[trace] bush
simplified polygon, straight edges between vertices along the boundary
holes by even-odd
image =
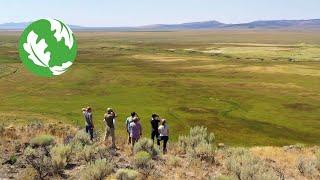
[[[17,156],[15,155],[11,155],[8,161],[7,162],[11,165],[15,164],[17,161]]]
[[[91,145],[85,145],[83,149],[77,154],[78,158],[76,159],[83,159],[87,162],[89,162],[95,160],[95,156],[97,152],[97,150],[95,146]]]
[[[137,168],[146,169],[150,168],[151,166],[151,157],[149,153],[145,151],[139,151],[134,157],[134,163]]]
[[[168,162],[170,163],[168,164],[174,167],[179,167],[181,164],[181,159],[179,157],[173,156],[171,157],[170,158]]]
[[[140,140],[135,144],[134,148],[134,152],[135,154],[141,151],[144,151],[149,153],[152,158],[153,158],[159,155],[160,153],[159,149],[155,148],[153,145],[153,143],[151,139],[144,138]]]
[[[315,153],[317,164],[317,168],[320,172],[320,149],[319,149],[318,150],[317,149]]]
[[[308,177],[317,177],[315,176],[319,173],[317,169],[317,163],[316,161],[311,159],[299,158],[297,163],[297,167],[300,173],[305,176]]]
[[[51,145],[54,143],[54,137],[50,135],[40,135],[38,136],[37,136],[31,139],[30,141],[30,145],[33,147],[43,147]]]
[[[207,130],[208,129],[204,127],[200,127],[196,126],[198,127],[191,128],[188,136],[180,136],[178,140],[178,148],[181,153],[187,154],[191,156],[193,158],[200,158],[201,160],[205,160],[209,162],[214,162],[214,156],[215,150],[214,145],[215,141],[215,137],[213,133],[208,134]]]
[[[77,132],[73,140],[73,143],[79,143],[83,145],[83,146],[88,145],[92,144],[91,143],[90,137],[89,134],[82,130],[81,130]]]
[[[26,168],[19,173],[17,179],[22,180],[30,180],[39,179],[39,177],[35,169],[31,168],[32,167],[28,167]]]
[[[237,178],[231,176],[219,175],[221,176],[213,177],[209,177],[208,180],[233,180]]]
[[[41,179],[42,179],[52,172],[51,161],[51,159],[47,156],[47,152],[43,149],[40,148],[36,149],[36,150],[30,147],[29,147],[25,149],[24,154],[25,159],[28,164],[32,166],[37,173],[38,177]]]
[[[229,171],[239,179],[245,180],[264,179],[278,179],[278,177],[276,173],[273,169],[269,168],[263,161],[256,157],[252,155],[249,151],[242,148],[236,148],[231,151],[231,155],[227,158],[226,162],[226,166]]]
[[[116,178],[119,180],[133,180],[137,179],[139,173],[137,171],[129,169],[119,169],[116,174]]]
[[[108,157],[109,153],[108,147],[104,146],[98,146],[97,148],[96,146],[96,151],[100,159],[104,159]]]
[[[98,160],[97,160],[88,164],[84,169],[81,174],[81,178],[79,179],[88,180],[101,180],[105,178],[108,175],[112,173],[113,169],[112,165],[109,163],[108,163],[106,159],[100,159]]]
[[[71,160],[71,146],[69,145],[60,145],[52,148],[51,151],[52,164],[54,172],[60,174],[61,172]]]
[[[3,123],[1,124],[0,125],[0,135],[3,135],[5,131],[5,127]]]

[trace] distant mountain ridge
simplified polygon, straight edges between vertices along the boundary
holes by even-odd
[[[247,23],[233,24],[228,24],[222,23],[218,21],[211,21],[193,22],[177,24],[158,24],[142,26],[132,27],[88,27],[73,25],[68,25],[74,30],[81,30],[114,31],[145,31],[143,30],[150,31],[166,31],[171,30],[169,31],[180,30],[194,30],[217,29],[320,29],[320,19],[310,19],[308,20],[273,20],[255,21]],[[23,30],[31,22],[12,23],[8,23],[0,24],[0,30]]]
[[[216,21],[204,21],[202,22],[194,22],[178,24],[159,24],[143,26],[139,26],[138,28],[144,28],[149,29],[147,28],[164,29],[199,29],[212,28],[216,28],[224,26],[226,24]]]
[[[242,28],[240,27],[248,28],[275,28],[273,29],[280,28],[320,28],[320,19],[312,19],[308,20],[276,20],[260,21],[256,21],[248,23],[236,24],[232,24],[224,26],[226,27]]]

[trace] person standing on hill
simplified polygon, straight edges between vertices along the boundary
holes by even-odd
[[[158,129],[160,135],[159,136],[158,146],[160,146],[160,142],[163,141],[163,153],[166,154],[167,152],[167,143],[169,139],[169,128],[167,124],[166,125],[166,121],[167,120],[163,119],[161,120],[161,124]]]
[[[106,127],[105,136],[104,140],[106,144],[107,141],[109,136],[111,136],[112,142],[112,148],[116,148],[115,141],[115,131],[114,120],[117,115],[116,114],[112,109],[113,108],[108,108],[105,115],[104,116],[104,120]]]
[[[90,107],[86,107],[88,108],[82,108],[82,112],[84,116],[86,125],[85,129],[87,134],[88,133],[90,135],[90,139],[92,142],[93,138],[93,131],[94,127],[92,113],[92,108]]]
[[[151,124],[151,139],[153,140],[153,144],[154,142],[155,137],[157,141],[159,137],[158,126],[159,128],[160,119],[158,115],[156,114],[152,114],[151,121],[150,120]]]
[[[131,142],[132,140],[132,150],[133,150],[135,143],[139,141],[139,140],[142,135],[142,127],[139,121],[140,121],[138,117],[136,116],[134,117],[133,117],[132,121],[129,126],[130,126],[130,135],[132,139]]]
[[[136,112],[132,112],[131,115],[132,116],[127,117],[127,118],[125,122],[126,122],[126,124],[125,128],[128,134],[128,144],[131,144],[130,128],[130,123],[132,122],[133,118],[137,116],[137,113]]]

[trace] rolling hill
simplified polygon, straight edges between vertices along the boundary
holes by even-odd
[[[130,27],[87,27],[74,25],[70,25],[71,28],[75,30],[80,30],[88,31],[86,30],[99,31],[164,31],[187,30],[195,30],[218,29],[320,29],[320,19],[311,19],[307,20],[277,20],[255,21],[247,23],[235,24],[227,24],[216,21],[212,21],[192,22],[177,24],[158,24],[142,26]],[[30,22],[26,22],[16,23],[10,22],[12,23],[8,23],[0,24],[0,30],[21,30],[25,28]]]

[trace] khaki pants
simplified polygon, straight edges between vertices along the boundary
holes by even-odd
[[[106,126],[106,129],[104,141],[107,142],[109,136],[111,136],[112,142],[112,147],[115,148],[116,147],[115,144],[115,129],[113,128],[109,128],[111,127]]]

